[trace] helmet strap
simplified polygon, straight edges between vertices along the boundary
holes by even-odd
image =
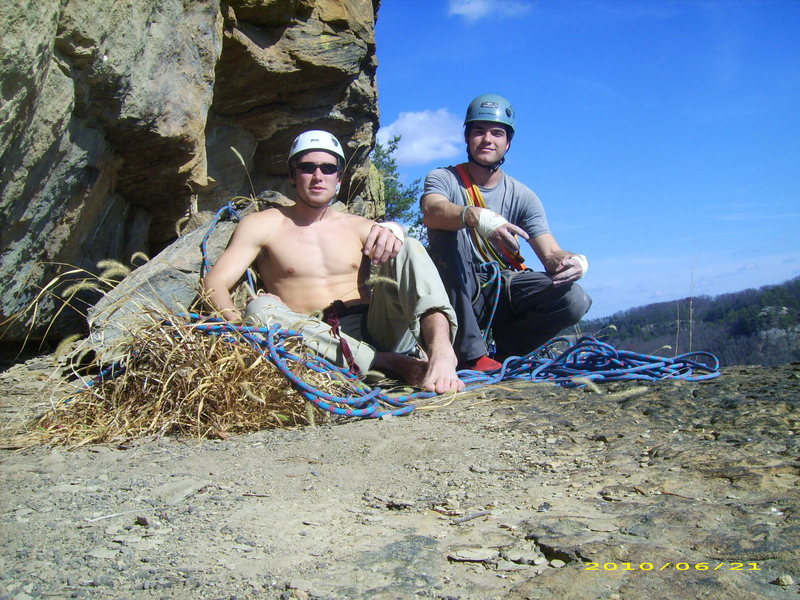
[[[505,160],[505,156],[498,162],[492,165],[487,166],[476,161],[469,150],[467,150],[467,153],[469,161],[474,164],[493,173],[497,171],[504,162]]]

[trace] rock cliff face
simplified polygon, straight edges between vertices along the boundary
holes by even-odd
[[[374,30],[378,0],[274,0],[101,2],[96,0],[39,0],[0,4],[0,84],[0,215],[5,225],[0,232],[0,323],[31,304],[39,291],[69,264],[92,272],[99,259],[112,258],[126,263],[137,250],[152,255],[175,238],[176,222],[195,211],[217,209],[229,196],[271,189],[286,192],[285,154],[294,136],[306,128],[330,129],[345,145],[351,158],[350,178],[343,182],[343,200],[365,194],[366,156],[378,127]],[[61,303],[44,299],[34,320],[31,314],[3,326],[5,342],[44,337]],[[48,335],[58,336],[73,325],[62,312]],[[246,169],[231,147],[243,157]]]

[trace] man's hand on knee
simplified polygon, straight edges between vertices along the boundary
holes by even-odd
[[[572,255],[561,259],[559,263],[556,271],[552,278],[554,286],[558,286],[573,282],[582,278],[588,270],[588,260],[582,255]]]
[[[399,253],[402,248],[405,235],[402,226],[396,222],[377,224],[373,225],[364,243],[363,252],[370,260],[373,265],[381,265],[393,258]]]

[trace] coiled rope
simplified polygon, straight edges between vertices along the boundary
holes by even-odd
[[[670,358],[619,350],[590,336],[584,336],[561,353],[557,353],[555,347],[568,342],[567,338],[556,338],[526,356],[506,358],[500,369],[485,372],[468,370],[458,371],[459,378],[466,384],[465,392],[504,381],[515,380],[550,383],[566,387],[587,386],[587,381],[598,382],[633,380],[654,381],[673,379],[688,381],[702,381],[720,376],[719,362],[714,355],[706,352],[692,352]],[[287,340],[303,339],[300,332],[275,325],[264,327],[236,325],[217,318],[188,313],[179,317],[189,326],[209,335],[219,336],[232,343],[246,343],[264,355],[305,399],[321,409],[338,415],[366,418],[407,415],[415,409],[414,401],[437,396],[433,391],[420,391],[399,395],[388,394],[379,387],[370,387],[345,367],[340,367],[311,352],[296,353],[287,349]],[[297,364],[319,373],[328,374],[345,385],[348,393],[338,396],[316,388],[297,375]],[[86,384],[87,388],[117,377],[126,371],[126,365],[121,360],[107,368]]]
[[[718,358],[707,352],[690,352],[671,358],[619,350],[609,344],[586,335],[561,353],[555,353],[555,346],[568,342],[567,338],[556,338],[525,356],[507,358],[500,369],[489,371],[462,370],[457,373],[468,391],[503,381],[516,380],[551,383],[566,387],[586,386],[586,382],[635,380],[654,381],[677,379],[688,381],[701,381],[715,378],[720,375]],[[297,354],[286,349],[284,342],[289,339],[303,339],[300,332],[275,325],[264,327],[235,325],[216,318],[191,313],[181,316],[192,321],[197,329],[211,335],[220,335],[230,342],[237,342],[236,332],[253,347],[263,353],[302,394],[307,399],[322,409],[348,416],[381,416],[385,414],[405,414],[414,409],[409,401],[434,397],[434,392],[420,391],[398,396],[387,395],[379,388],[370,388],[347,368],[337,366],[323,357],[310,353]],[[334,373],[353,387],[353,395],[338,397],[316,389],[296,375],[290,363],[299,363],[319,373]],[[381,403],[395,407],[388,411],[380,409]],[[348,408],[335,407],[332,403],[343,404]]]
[[[492,296],[491,308],[487,323],[483,330],[482,335],[484,342],[491,351],[495,345],[491,335],[492,330],[491,325],[494,319],[499,302],[500,296],[503,286],[503,281],[499,264],[496,262],[487,262],[480,265],[482,267],[488,267],[490,272],[488,280],[480,286],[483,290],[491,285],[494,285]]]

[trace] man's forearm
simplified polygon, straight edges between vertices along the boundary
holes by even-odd
[[[423,220],[424,224],[430,228],[451,231],[455,231],[467,227],[473,228],[478,225],[480,208],[457,205],[442,197],[435,200],[429,200],[426,196],[422,202]]]
[[[215,287],[212,283],[204,281],[202,285],[207,301],[220,317],[227,321],[237,323],[242,321],[242,316],[240,312],[236,307],[232,297],[229,291]]]

